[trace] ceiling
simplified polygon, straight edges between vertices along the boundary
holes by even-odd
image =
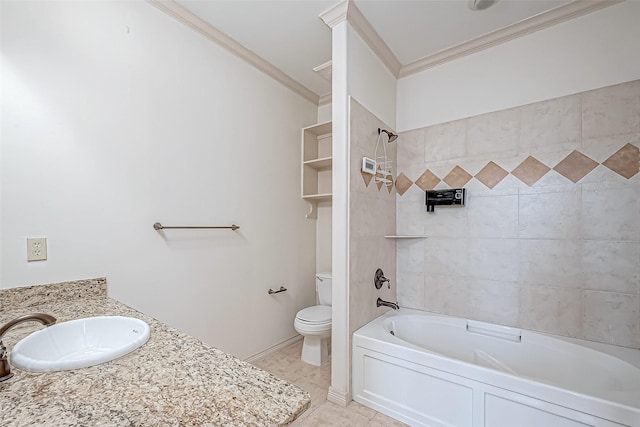
[[[331,93],[331,83],[312,70],[331,59],[331,31],[318,16],[341,1],[335,0],[176,0],[179,4],[258,55],[319,96]],[[355,4],[404,67],[443,50],[480,37],[486,34],[509,26],[538,14],[568,4],[571,0],[495,0],[492,6],[483,10],[470,10],[467,0],[354,0]]]

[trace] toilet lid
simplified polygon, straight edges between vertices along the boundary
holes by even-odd
[[[300,320],[310,323],[325,323],[331,321],[331,306],[318,305],[316,306],[308,307],[299,311],[296,317]]]

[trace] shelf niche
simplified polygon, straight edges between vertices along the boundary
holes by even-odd
[[[307,127],[302,129],[302,150],[301,197],[310,204],[310,210],[306,217],[313,219],[317,219],[317,204],[323,202],[330,202],[332,198],[332,122],[327,122]]]

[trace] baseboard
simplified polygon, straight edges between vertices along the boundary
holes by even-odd
[[[327,396],[327,400],[333,403],[346,407],[350,403],[351,399],[349,393],[337,390],[330,386],[328,392]]]
[[[275,345],[253,355],[243,360],[249,363],[253,363],[282,349],[294,343],[303,339],[302,335],[297,335],[295,336]]]

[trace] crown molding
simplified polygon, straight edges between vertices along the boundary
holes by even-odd
[[[331,103],[332,101],[332,94],[330,93],[319,97],[318,106],[320,106]]]
[[[393,75],[397,78],[402,65],[388,46],[357,7],[352,0],[346,0],[337,4],[319,15],[320,17],[329,28],[333,29],[334,26],[344,21],[348,21]]]
[[[577,0],[570,3],[536,15],[518,22],[514,24],[486,34],[480,37],[443,50],[412,63],[401,66],[397,77],[402,78],[471,54],[560,23],[619,3],[625,0]]]
[[[366,18],[353,2],[349,0],[349,5],[347,15],[347,20],[384,64],[394,77],[398,77],[401,66],[399,61],[385,42],[375,30]]]
[[[269,62],[244,46],[226,34],[214,27],[191,12],[187,9],[172,0],[147,0],[147,2],[213,41],[240,58],[301,96],[317,105],[320,97],[319,96],[289,76]]]
[[[320,14],[319,16],[327,26],[331,29],[338,24],[346,20],[347,18],[347,14],[350,3],[348,0],[338,3]]]
[[[470,41],[451,47],[409,64],[401,65],[397,58],[357,7],[352,0],[346,0],[321,13],[320,17],[330,29],[343,21],[348,21],[387,68],[397,78],[402,78],[462,57],[586,14],[620,3],[625,0],[578,0],[523,20]],[[153,6],[200,33],[304,98],[320,106],[331,102],[331,95],[319,96],[292,78],[269,62],[197,16],[173,0],[146,0]]]

